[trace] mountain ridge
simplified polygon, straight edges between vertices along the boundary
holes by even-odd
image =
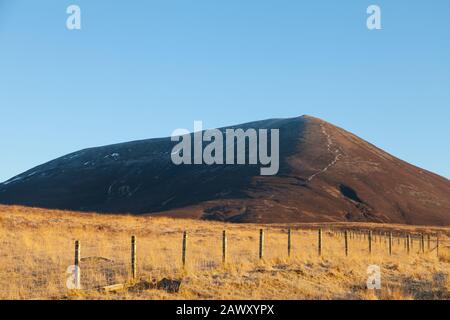
[[[80,150],[58,158],[26,171],[0,185],[0,203],[82,211],[165,215],[238,222],[293,222],[360,221],[450,226],[450,181],[444,177],[412,165],[393,156],[372,144],[343,129],[315,117],[305,115],[300,117],[262,120],[222,128],[275,128],[280,130],[280,170],[277,176],[260,176],[258,165],[210,165],[187,165],[175,166],[170,160],[170,152],[176,143],[167,138],[145,139]]]

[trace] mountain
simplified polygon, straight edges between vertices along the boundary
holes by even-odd
[[[75,152],[36,167],[0,184],[0,203],[49,208],[116,213],[151,214],[239,222],[256,222],[267,223],[290,222],[364,221],[408,224],[450,226],[450,180],[404,162],[350,133],[322,120],[308,116],[287,119],[273,119],[237,125],[229,128],[279,129],[280,145],[280,166],[278,174],[273,176],[260,176],[260,165],[175,165],[171,160],[172,149],[177,143],[168,138],[150,139],[87,149]]]

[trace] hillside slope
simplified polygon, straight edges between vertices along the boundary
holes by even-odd
[[[151,139],[82,150],[48,162],[0,184],[0,204],[14,204],[50,208],[117,213],[156,214],[237,222],[300,222],[363,221],[446,226],[450,225],[450,184],[449,180],[400,160],[346,131],[322,120],[307,116],[297,118],[265,120],[236,126],[242,128],[280,128],[280,170],[277,176],[260,176],[258,165],[173,165],[170,156],[174,143],[169,138]]]

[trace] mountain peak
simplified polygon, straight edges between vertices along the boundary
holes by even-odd
[[[333,130],[333,125],[316,117],[305,115],[298,118],[284,119],[273,119],[233,126],[231,128],[267,127],[280,129],[280,170],[277,176],[260,176],[258,165],[175,165],[171,160],[171,151],[176,143],[169,138],[152,139],[82,150],[54,160],[32,169],[0,185],[0,203],[25,205],[37,207],[117,213],[152,214],[241,222],[313,222],[336,221],[362,221],[438,225],[450,225],[450,184],[449,180],[413,166],[390,155],[367,142],[344,130]],[[295,119],[303,119],[307,121],[291,121]]]
[[[321,122],[326,122],[323,119],[309,115],[303,114],[305,115],[303,115],[300,117],[308,120],[309,120]]]

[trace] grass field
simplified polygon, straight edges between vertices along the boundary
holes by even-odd
[[[349,223],[275,225],[233,224],[154,217],[121,216],[77,213],[9,206],[0,206],[0,299],[450,299],[450,257],[449,242],[450,228],[422,227]],[[137,283],[153,283],[164,278],[183,280],[179,292],[171,293],[155,288],[140,288],[130,280],[130,235],[137,235]],[[68,278],[67,268],[74,263],[74,240],[79,240],[81,245],[81,290],[70,290],[65,286]],[[364,234],[351,233],[348,256],[345,255],[343,235],[336,231],[344,229],[358,231],[374,230],[373,253],[368,253],[368,240]],[[374,264],[381,268],[381,290],[366,289],[367,267]],[[186,267],[181,264],[182,235],[185,229],[188,233]],[[119,283],[131,285],[128,289],[105,293],[98,288]],[[228,244],[227,263],[222,263],[222,230],[227,230]],[[259,260],[259,228],[265,229],[264,258]],[[380,232],[393,232],[392,255],[388,252],[388,238],[379,236]],[[411,253],[407,253],[403,236],[407,233],[413,234]],[[317,228],[323,228],[322,255],[318,255],[318,239]],[[287,227],[292,228],[291,257],[287,253]],[[431,234],[430,243],[426,237],[424,253],[421,252],[420,233]],[[437,235],[439,235],[439,252],[435,249]]]

